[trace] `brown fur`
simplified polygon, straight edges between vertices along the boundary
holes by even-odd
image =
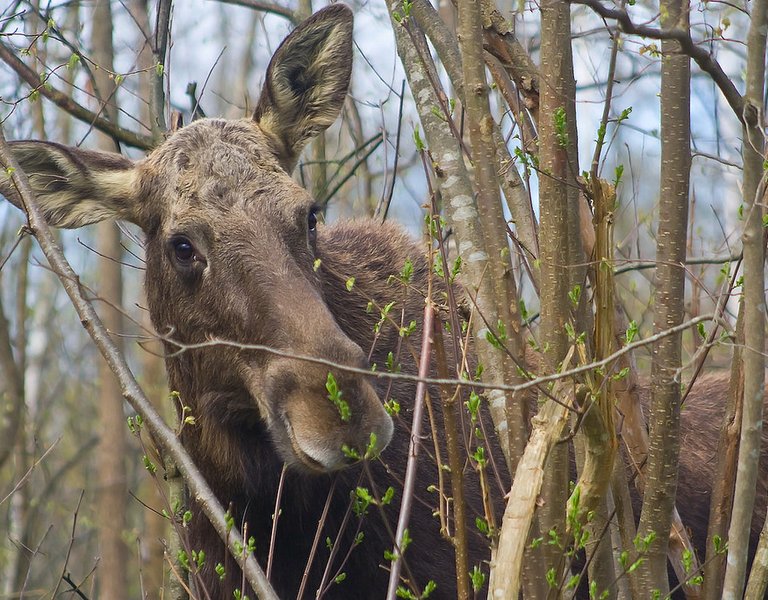
[[[369,360],[383,369],[389,352],[402,347],[399,357],[404,372],[417,372],[409,340],[402,341],[397,327],[386,322],[378,336],[372,334],[380,312],[366,310],[370,300],[379,308],[394,300],[393,319],[420,322],[429,267],[420,249],[395,228],[365,221],[311,229],[313,200],[288,174],[305,142],[333,122],[343,102],[351,65],[351,11],[333,4],[299,27],[276,52],[253,120],[199,120],[175,134],[142,162],[41,142],[16,142],[13,150],[30,178],[44,212],[54,226],[75,227],[113,217],[136,222],[146,233],[147,291],[152,319],[158,331],[167,338],[169,380],[197,421],[184,427],[183,442],[237,525],[255,538],[257,558],[266,565],[276,491],[283,463],[288,465],[274,552],[273,584],[282,598],[296,596],[323,506],[332,486],[334,490],[316,559],[310,568],[307,596],[314,596],[329,554],[324,539],[335,539],[350,505],[350,494],[359,484],[381,495],[389,485],[396,489],[393,503],[380,511],[372,505],[363,519],[353,515],[336,544],[340,551],[331,568],[331,581],[338,568],[346,572],[346,581],[331,586],[326,598],[382,598],[388,576],[384,551],[391,549],[408,448],[414,386],[410,382],[375,380],[292,357],[297,355],[316,356],[350,366],[365,366]],[[722,378],[714,385],[698,384],[703,393],[690,399],[685,414],[679,509],[701,549],[707,514]],[[414,542],[406,554],[405,577],[420,591],[430,578],[438,583],[437,598],[455,597],[453,549],[439,531],[436,494],[426,489],[437,481],[431,442],[425,438],[410,532]],[[196,506],[189,531],[193,549],[206,551],[202,586],[212,598],[230,598],[241,579],[240,571]],[[471,567],[488,559],[487,542],[472,526],[481,506],[476,479],[468,478]],[[383,460],[370,462],[371,480],[360,463],[347,467],[343,444],[362,452],[375,433]],[[329,370],[333,371],[351,414],[345,421],[324,388]],[[179,350],[180,346],[217,340],[273,347],[280,355],[229,345]],[[408,260],[415,265],[412,285],[388,281]],[[497,509],[510,482],[503,470],[491,486]],[[393,429],[381,401],[395,397],[403,407]],[[213,569],[218,562],[226,566],[226,576],[222,582]],[[358,526],[366,535],[361,545],[352,547]],[[18,204],[13,192],[0,182],[0,191]],[[766,478],[762,478],[760,493],[764,505]],[[441,411],[436,409],[437,431],[441,431]],[[355,277],[351,292],[345,283]]]
[[[706,529],[709,518],[709,506],[713,481],[719,432],[722,427],[729,384],[729,376],[725,372],[702,375],[695,384],[692,392],[681,413],[681,448],[677,504],[684,523],[691,530],[693,543],[703,558],[706,547]],[[768,499],[768,428],[763,427],[760,466],[757,482],[756,501],[752,524],[751,547],[754,550],[766,513],[766,503]],[[763,411],[767,417],[768,411]]]

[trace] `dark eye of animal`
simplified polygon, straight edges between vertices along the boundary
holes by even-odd
[[[192,244],[188,238],[180,236],[173,239],[172,244],[175,258],[180,264],[187,265],[194,261],[195,257],[195,250]]]
[[[317,219],[316,208],[312,208],[309,212],[308,217],[308,231],[313,234],[316,230],[317,223]]]

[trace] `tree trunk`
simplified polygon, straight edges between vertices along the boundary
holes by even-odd
[[[570,3],[561,0],[541,5],[541,72],[542,86],[539,127],[539,161],[540,217],[539,240],[541,272],[540,288],[541,308],[541,343],[544,348],[543,363],[548,372],[555,372],[567,351],[566,324],[578,326],[570,317],[568,292],[572,290],[575,277],[570,264],[585,264],[573,254],[572,235],[578,235],[578,223],[574,229],[570,222],[569,187],[574,184],[574,173],[578,173],[578,165],[571,162],[573,154],[568,147],[574,142],[575,122],[569,122],[575,112],[568,106],[573,104],[575,96],[570,43]],[[547,540],[553,532],[565,541],[565,508],[568,491],[568,444],[558,444],[552,451],[548,459],[542,497],[542,504],[538,511],[541,535]],[[545,557],[545,569],[557,569],[563,558],[563,550],[557,545],[544,543],[540,547]],[[555,578],[559,582],[565,573],[555,571]]]
[[[99,359],[99,394],[98,411],[100,436],[97,467],[99,484],[96,504],[100,560],[97,575],[101,597],[113,600],[127,600],[128,562],[129,552],[122,535],[126,527],[127,501],[128,497],[125,459],[127,448],[127,436],[121,389],[112,371],[104,360]],[[122,281],[121,266],[122,250],[119,230],[114,222],[97,225],[97,250],[100,255],[98,292],[103,301],[101,314],[107,328],[113,335],[121,333],[124,328],[122,314],[114,308],[122,305]],[[117,117],[115,80],[109,75],[113,70],[112,15],[109,0],[98,0],[94,8],[92,23],[92,57],[97,66],[94,70],[96,100],[106,117],[116,123]],[[114,141],[99,134],[98,146],[105,150],[118,151]],[[120,337],[116,337],[115,342],[122,348]]]
[[[688,56],[681,54],[678,42],[663,40],[662,45],[661,110],[661,151],[659,217],[657,240],[657,257],[654,334],[682,323],[684,306],[685,273],[684,269],[689,205],[690,137],[690,66]],[[652,403],[649,421],[649,450],[646,485],[638,533],[641,537],[656,534],[647,551],[647,561],[640,566],[640,580],[646,591],[660,590],[663,597],[668,592],[667,551],[677,485],[679,445],[681,333],[664,338],[654,346],[652,366]],[[688,6],[681,0],[663,0],[662,5],[662,26],[688,28]]]
[[[517,310],[517,293],[509,256],[508,241],[502,209],[498,175],[496,171],[497,161],[493,133],[495,126],[488,99],[489,88],[485,78],[482,43],[482,30],[479,4],[473,0],[460,0],[458,7],[459,43],[461,48],[465,96],[466,126],[469,134],[475,177],[475,194],[477,199],[478,213],[488,258],[486,277],[490,278],[493,288],[493,300],[498,318],[491,326],[502,323],[506,332],[520,331],[520,325]],[[499,394],[502,404],[493,408],[506,416],[507,430],[499,432],[500,437],[505,437],[504,445],[509,447],[511,456],[510,471],[514,473],[517,462],[520,458],[528,436],[525,408],[519,400]],[[509,335],[505,341],[509,352],[522,361],[523,349],[518,335]],[[511,382],[518,379],[515,362],[508,356],[503,356],[505,380]]]
[[[760,454],[764,398],[765,364],[765,295],[763,209],[765,200],[764,161],[763,155],[765,146],[761,117],[751,123],[749,117],[743,131],[743,190],[746,221],[742,237],[744,261],[743,273],[744,335],[744,395],[741,432],[733,511],[728,537],[729,550],[722,598],[730,599],[741,598],[743,592]],[[746,114],[762,115],[764,104],[766,29],[768,25],[768,4],[763,0],[754,0],[747,42]],[[765,588],[768,567],[756,562],[756,572],[750,583],[752,593]]]

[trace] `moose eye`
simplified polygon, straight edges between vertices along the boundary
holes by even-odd
[[[186,237],[179,237],[174,239],[172,243],[175,257],[180,263],[188,263],[194,260],[195,256],[195,250],[191,242]]]
[[[308,214],[308,232],[315,232],[317,225],[317,218],[316,209],[312,208]]]

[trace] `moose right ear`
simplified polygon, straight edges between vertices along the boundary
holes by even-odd
[[[276,153],[286,171],[291,172],[302,149],[308,141],[331,125],[337,118],[345,100],[350,80],[352,61],[353,12],[344,4],[332,4],[316,13],[297,27],[277,49],[268,67],[263,88],[253,118],[274,143]]]
[[[140,206],[138,173],[132,161],[118,154],[79,149],[49,142],[34,141],[10,142],[12,153],[27,176],[41,208],[49,224],[61,228],[76,228],[109,219],[122,219],[142,225]],[[19,194],[9,178],[0,178],[0,193],[18,207],[22,207]]]

